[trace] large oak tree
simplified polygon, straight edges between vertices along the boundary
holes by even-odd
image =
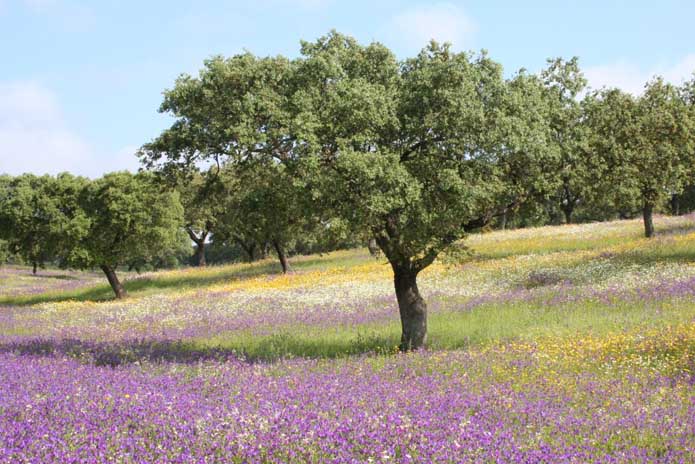
[[[175,116],[176,122],[151,143],[144,146],[141,154],[148,166],[188,164],[203,159],[243,165],[285,166],[279,181],[301,186],[305,196],[302,202],[330,217],[345,219],[354,229],[373,236],[392,266],[402,325],[401,350],[417,349],[426,343],[427,307],[417,285],[417,275],[469,232],[485,225],[497,215],[523,202],[531,192],[548,188],[543,167],[555,153],[548,149],[549,134],[543,86],[539,78],[521,72],[510,81],[503,78],[501,66],[484,54],[454,53],[449,46],[432,43],[414,58],[399,62],[390,50],[377,42],[364,46],[349,37],[334,32],[312,43],[302,42],[301,57],[293,61],[281,57],[261,59],[249,54],[208,60],[198,77],[181,76],[173,89],[166,91],[161,110]],[[267,172],[270,179],[277,177],[274,167]]]

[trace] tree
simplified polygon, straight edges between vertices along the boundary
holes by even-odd
[[[4,187],[0,189],[0,232],[8,244],[9,251],[22,257],[24,261],[32,265],[34,274],[48,262],[60,258],[63,254],[68,253],[66,238],[73,234],[77,234],[84,225],[84,218],[74,213],[81,187],[86,183],[86,179],[63,173],[54,178],[49,176],[38,176],[27,174],[3,181]]]
[[[4,174],[0,175],[0,263],[4,264],[10,260],[11,253],[9,245],[6,239],[12,234],[12,230],[8,221],[4,217],[6,213],[6,205],[8,188],[12,180],[11,176]]]
[[[219,168],[214,166],[204,172],[197,170],[183,170],[169,175],[169,184],[173,184],[174,188],[179,192],[184,212],[185,230],[188,236],[195,244],[194,262],[198,267],[206,266],[206,246],[218,226],[221,216],[224,212],[224,204],[227,192],[219,178]]]
[[[296,165],[293,161],[294,140],[289,130],[288,99],[292,64],[285,58],[259,58],[247,53],[227,59],[216,57],[205,62],[205,68],[197,79],[184,75],[179,78],[174,89],[166,92],[160,111],[169,112],[179,117],[172,127],[142,149],[140,155],[146,166],[160,170],[188,170],[199,160],[214,161],[217,166],[223,165],[224,178],[221,184],[225,191],[225,224],[219,232],[220,239],[230,238],[242,245],[252,260],[259,249],[270,243],[277,253],[284,273],[291,269],[287,257],[288,244],[295,231],[304,229],[311,214],[299,210],[304,204],[294,178]]]
[[[170,165],[200,159],[223,159],[228,164],[264,166],[273,170],[270,179],[286,169],[308,205],[325,217],[338,217],[369,236],[373,236],[392,267],[402,326],[401,350],[416,349],[426,344],[427,308],[417,286],[417,275],[470,231],[488,224],[495,216],[516,207],[528,197],[530,191],[549,188],[542,167],[551,155],[542,84],[538,78],[522,73],[509,81],[503,80],[501,66],[483,54],[453,53],[448,45],[432,43],[416,57],[399,63],[388,49],[377,42],[364,47],[351,38],[333,32],[313,43],[302,42],[302,57],[292,62],[279,58],[259,59],[247,54],[231,58],[208,60],[197,79],[183,75],[165,96],[161,111],[172,113],[178,120],[140,152],[150,166],[160,162]]]
[[[148,173],[131,174],[127,172],[119,172],[105,175],[88,186],[83,193],[83,208],[90,222],[86,235],[76,243],[71,243],[76,252],[66,264],[82,268],[98,267],[104,272],[117,298],[123,298],[127,294],[116,273],[118,266],[134,263],[151,263],[157,260],[168,250],[175,250],[179,241],[178,233],[183,221],[183,211],[176,192],[163,192],[155,182],[152,175]]]
[[[283,163],[273,159],[260,159],[244,165],[230,164],[224,167],[220,175],[220,181],[225,187],[227,194],[224,201],[225,213],[221,219],[221,238],[231,237],[243,248],[252,260],[267,243],[276,251],[283,273],[288,273],[292,269],[287,256],[298,238],[310,239],[318,226],[315,216],[306,202],[305,190],[296,181],[302,176],[295,171],[296,165],[288,160]]]
[[[597,170],[588,158],[588,154],[585,146],[586,136],[586,127],[583,123],[582,107],[577,97],[586,89],[587,82],[580,70],[577,56],[568,61],[558,58],[548,60],[548,67],[540,73],[543,81],[550,115],[549,122],[551,133],[551,142],[558,153],[558,164],[552,168],[557,172],[559,184],[555,196],[567,223],[571,223],[574,210],[590,193]]]
[[[609,171],[604,180],[609,185],[614,196],[638,200],[641,206],[646,237],[654,236],[653,213],[655,208],[683,190],[684,184],[692,175],[694,166],[692,132],[691,123],[685,103],[677,88],[657,77],[646,85],[643,95],[635,97],[615,89],[605,90],[595,95],[588,105],[588,122],[591,126],[593,148],[605,161]]]
[[[417,275],[469,232],[486,225],[495,217],[519,205],[535,190],[541,191],[549,186],[541,165],[550,156],[542,87],[538,78],[521,73],[507,83],[502,77],[501,66],[483,54],[476,57],[465,53],[453,53],[448,45],[432,43],[417,56],[399,65],[388,50],[376,43],[363,48],[353,40],[338,34],[332,34],[312,44],[302,44],[304,59],[298,73],[306,73],[304,88],[314,89],[298,119],[317,118],[311,140],[326,183],[323,190],[325,198],[339,215],[370,230],[392,267],[402,326],[401,350],[420,348],[427,340],[427,307],[417,285]]]

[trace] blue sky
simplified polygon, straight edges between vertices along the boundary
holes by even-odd
[[[392,48],[400,58],[414,54],[431,38],[452,42],[457,50],[486,48],[510,74],[522,66],[536,72],[550,56],[577,56],[592,86],[614,85],[635,93],[655,73],[677,83],[695,72],[695,1],[460,1],[438,2],[384,0],[358,1],[322,0],[190,1],[148,1],[0,0],[0,172],[54,173],[66,170],[93,177],[115,169],[138,169],[133,152],[172,121],[157,112],[162,90],[171,86],[178,73],[196,73],[205,58],[214,54],[232,55],[246,49],[260,55],[297,55],[300,39],[312,40],[334,28],[366,42],[377,40]]]

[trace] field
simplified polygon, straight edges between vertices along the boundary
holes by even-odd
[[[389,265],[359,249],[293,259],[294,273],[282,276],[275,261],[141,274],[124,274],[130,299],[111,301],[110,288],[99,274],[41,270],[35,278],[26,267],[0,268],[0,462],[202,462],[573,462],[695,462],[695,216],[656,218],[657,238],[644,240],[640,220],[495,232],[468,237],[470,256],[463,262],[438,262],[422,274],[418,282],[430,309],[428,351],[397,354],[400,327]]]

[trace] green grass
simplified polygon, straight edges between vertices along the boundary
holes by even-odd
[[[626,302],[610,306],[592,302],[551,307],[517,303],[509,304],[485,305],[466,312],[432,313],[429,318],[428,331],[428,348],[434,350],[448,350],[478,348],[486,345],[516,341],[531,341],[543,338],[570,337],[582,334],[597,336],[647,327],[652,328],[671,326],[695,320],[695,306],[685,301],[664,305]],[[270,361],[282,358],[338,358],[361,354],[382,354],[395,353],[400,339],[400,324],[396,321],[386,324],[328,328],[310,327],[285,327],[276,333],[264,336],[241,332],[192,341],[187,350],[218,350],[240,354],[252,360]]]

